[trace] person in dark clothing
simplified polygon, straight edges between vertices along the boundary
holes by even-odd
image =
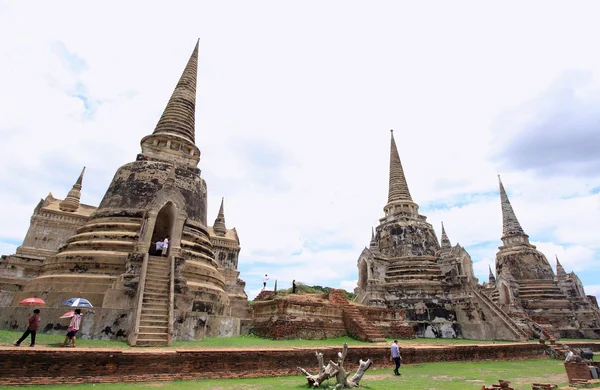
[[[36,336],[37,330],[41,320],[39,313],[40,313],[40,309],[36,309],[33,311],[34,315],[28,318],[28,328],[21,337],[13,346],[20,346],[21,342],[25,340],[31,334],[31,342],[30,347],[35,347]]]
[[[292,285],[292,293],[295,294],[296,294],[296,284],[295,280],[293,280]]]

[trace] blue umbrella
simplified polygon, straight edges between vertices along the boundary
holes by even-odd
[[[93,308],[93,305],[87,300],[83,298],[71,298],[63,302],[63,305],[70,307],[84,307]]]

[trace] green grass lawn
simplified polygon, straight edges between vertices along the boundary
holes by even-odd
[[[209,338],[197,341],[174,341],[171,349],[234,348],[289,348],[294,347],[298,348],[341,347],[346,342],[350,346],[386,345],[391,343],[391,339],[383,343],[376,344],[355,340],[349,337],[343,337],[320,340],[277,340],[267,339],[251,335],[226,338]],[[401,346],[423,345],[434,346],[473,344],[508,343],[509,341],[450,339],[422,339],[414,339],[398,340]],[[125,342],[119,341],[78,339],[77,344],[78,348],[87,348],[85,347],[124,349],[132,348]],[[36,343],[41,346],[57,346],[64,341],[64,335],[44,334],[39,332]],[[21,336],[23,332],[0,330],[0,345],[12,345]],[[566,343],[579,341],[586,342],[599,342],[600,340],[561,339],[560,343]],[[28,345],[29,339],[21,345]],[[537,343],[536,339],[529,342]]]
[[[457,390],[481,389],[482,385],[498,384],[498,379],[510,380],[513,388],[520,390],[531,389],[531,383],[552,383],[564,387],[567,383],[567,379],[562,361],[549,359],[536,360],[485,362],[417,364],[401,367],[402,376],[398,377],[393,376],[392,369],[379,369],[375,367],[367,371],[361,382],[361,388],[374,390],[405,389],[425,390],[430,389]],[[35,386],[30,388],[43,389],[66,389],[81,390],[94,388],[98,390],[121,389],[129,390],[140,389],[210,389],[214,390],[225,389],[256,390],[309,389],[303,376],[288,376],[271,378],[181,381],[165,382],[98,384]],[[330,380],[330,385],[334,384],[336,380]],[[7,390],[12,387],[0,387]]]

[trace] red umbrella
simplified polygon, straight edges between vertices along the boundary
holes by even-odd
[[[74,316],[75,314],[75,312],[74,311],[70,311],[63,314],[63,315],[58,318],[64,319],[65,318],[70,318]]]
[[[35,298],[31,297],[33,298],[27,298],[23,300],[19,303],[19,305],[26,306],[42,306],[46,305],[45,301],[43,299],[39,298]]]

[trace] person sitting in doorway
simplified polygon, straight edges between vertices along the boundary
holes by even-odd
[[[169,237],[167,236],[162,243],[162,256],[166,256],[167,254],[168,249],[169,245]]]
[[[157,241],[156,244],[156,253],[160,255],[161,253],[162,255],[162,251],[164,243],[163,241]]]

